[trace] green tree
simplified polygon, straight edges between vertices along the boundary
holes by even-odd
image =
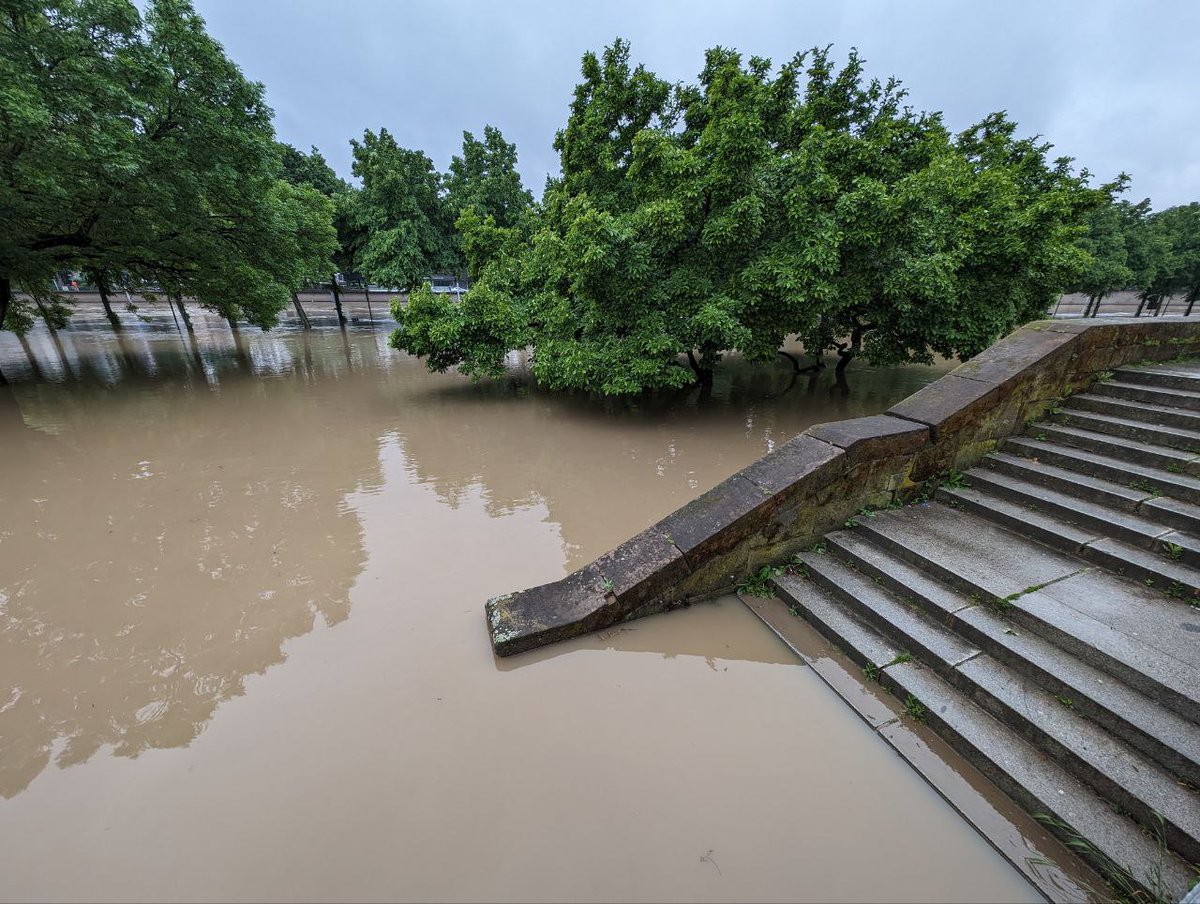
[[[517,152],[515,144],[506,142],[500,130],[489,125],[484,128],[484,140],[479,142],[470,132],[463,132],[462,155],[453,157],[444,181],[447,208],[455,218],[469,208],[481,217],[491,216],[494,222],[502,228],[512,227],[533,202],[532,194],[523,187],[517,167]]]
[[[113,261],[107,253],[115,243],[107,237],[124,233],[130,208],[120,196],[139,169],[139,141],[129,117],[136,107],[134,90],[144,65],[144,49],[137,10],[125,0],[65,0],[51,7],[33,0],[4,0],[0,10],[0,182],[0,213],[6,227],[0,231],[0,327],[22,331],[32,324],[31,306],[17,301],[12,293],[19,286],[40,300],[55,272],[75,264],[103,269]]]
[[[329,199],[332,205],[334,227],[336,235],[336,248],[324,267],[312,281],[328,278],[339,323],[343,325],[347,321],[342,308],[336,273],[356,270],[361,248],[366,238],[366,231],[356,222],[355,209],[357,190],[335,173],[315,146],[306,155],[287,144],[281,144],[284,177],[290,184],[310,186]],[[294,291],[291,299],[295,310],[305,329],[312,327]]]
[[[1196,301],[1200,299],[1200,201],[1166,209],[1151,216],[1149,224],[1165,247],[1160,266],[1156,270],[1154,279],[1146,288],[1151,297],[1163,298],[1180,294],[1187,305],[1186,313],[1190,314]]]
[[[361,180],[361,189],[353,195],[348,211],[351,230],[360,230],[364,238],[355,256],[358,268],[372,280],[386,285],[407,288],[417,285],[435,271],[454,264],[455,257],[450,216],[443,200],[441,176],[423,152],[401,148],[385,127],[376,134],[367,129],[361,141],[352,140],[353,174]]]
[[[67,267],[83,269],[107,281],[118,278],[160,285],[169,295],[192,295],[204,306],[232,319],[242,317],[264,328],[274,324],[296,281],[310,271],[314,254],[332,233],[332,208],[316,191],[293,191],[278,179],[282,166],[261,84],[248,81],[207,32],[188,0],[150,0],[144,20],[128,0],[66,0],[50,5],[23,0],[4,0],[7,9],[0,19],[0,127],[0,194],[8,227],[0,244],[0,306],[5,325],[20,327],[29,320],[11,316],[12,286],[19,285],[37,297],[54,271]],[[324,217],[329,235],[314,225]]]
[[[601,55],[585,55],[568,122],[556,139],[563,176],[549,182],[537,217],[506,227],[487,215],[460,219],[464,249],[473,249],[481,275],[463,304],[417,292],[398,316],[394,345],[427,358],[435,371],[454,366],[473,376],[499,373],[507,350],[532,346],[537,379],[552,389],[584,388],[614,394],[683,385],[693,377],[679,363],[685,355],[696,378],[706,381],[723,352],[737,350],[758,361],[774,358],[786,336],[797,334],[813,357],[836,348],[844,365],[860,353],[873,362],[929,361],[934,354],[972,356],[1019,323],[1041,315],[1088,260],[1077,244],[1082,216],[1115,188],[1091,189],[1067,160],[1048,161],[1049,146],[1015,137],[1015,125],[996,113],[957,137],[949,134],[938,115],[912,111],[898,82],[867,80],[856,52],[838,70],[825,48],[798,55],[774,72],[769,61],[720,48],[709,51],[697,84],[673,86],[629,62],[629,45],[618,40]]]

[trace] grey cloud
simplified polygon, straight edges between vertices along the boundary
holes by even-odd
[[[914,107],[943,111],[950,127],[963,128],[992,110],[1007,109],[1026,134],[1039,134],[1104,180],[1123,170],[1135,176],[1130,197],[1150,196],[1157,208],[1200,199],[1200,99],[1191,70],[1200,54],[1200,5],[1190,1],[1134,3],[1111,0],[1039,2],[779,2],[664,2],[624,0],[592,5],[558,2],[370,2],[358,0],[195,0],[213,33],[249,75],[266,83],[281,139],[304,148],[315,143],[344,176],[350,170],[349,140],[368,128],[389,127],[404,145],[424,149],[443,169],[460,146],[462,130],[480,132],[485,123],[497,124],[518,147],[524,181],[537,192],[558,163],[550,142],[564,121],[582,52],[603,46],[619,35],[632,41],[634,58],[669,80],[694,78],[706,48],[718,44],[781,61],[803,48],[831,43],[842,53],[857,45],[875,76],[897,75],[909,90]]]

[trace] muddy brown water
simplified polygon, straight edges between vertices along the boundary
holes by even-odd
[[[877,412],[940,374],[939,368],[853,369],[844,388],[827,372],[792,382],[788,368],[725,364],[711,395],[625,402],[551,396],[536,389],[515,357],[509,378],[476,385],[456,375],[428,375],[422,364],[387,348],[386,330],[244,331],[236,342],[223,324],[200,317],[193,342],[159,319],[115,337],[93,317],[56,336],[0,334],[0,365],[13,384],[0,390],[0,894],[4,899],[911,900],[1038,900],[1031,888],[735,599],[706,604],[506,661],[492,657],[481,607],[487,596],[554,579],[583,564],[814,422]]]

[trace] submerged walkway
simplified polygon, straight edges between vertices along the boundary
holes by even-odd
[[[911,720],[923,721],[1019,804],[1120,884],[1119,870],[1158,899],[1179,900],[1200,875],[1200,676],[1200,363],[1123,368],[1052,410],[1048,420],[1033,424],[963,475],[952,474],[927,502],[861,515],[797,558],[797,565],[773,581],[777,595],[903,703]]]

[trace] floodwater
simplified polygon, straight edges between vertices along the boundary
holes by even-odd
[[[93,316],[57,336],[0,334],[0,452],[0,898],[76,900],[1037,900],[1031,888],[737,601],[728,600],[633,623],[623,629],[503,661],[492,657],[481,606],[489,596],[562,577],[814,422],[877,412],[939,374],[933,368],[851,369],[845,388],[829,372],[792,382],[789,367],[723,366],[712,394],[623,403],[541,393],[515,359],[508,379],[476,384],[455,375],[435,375],[386,345],[386,329],[244,331],[236,342],[225,324],[199,316],[191,343],[160,317],[115,337]]]

